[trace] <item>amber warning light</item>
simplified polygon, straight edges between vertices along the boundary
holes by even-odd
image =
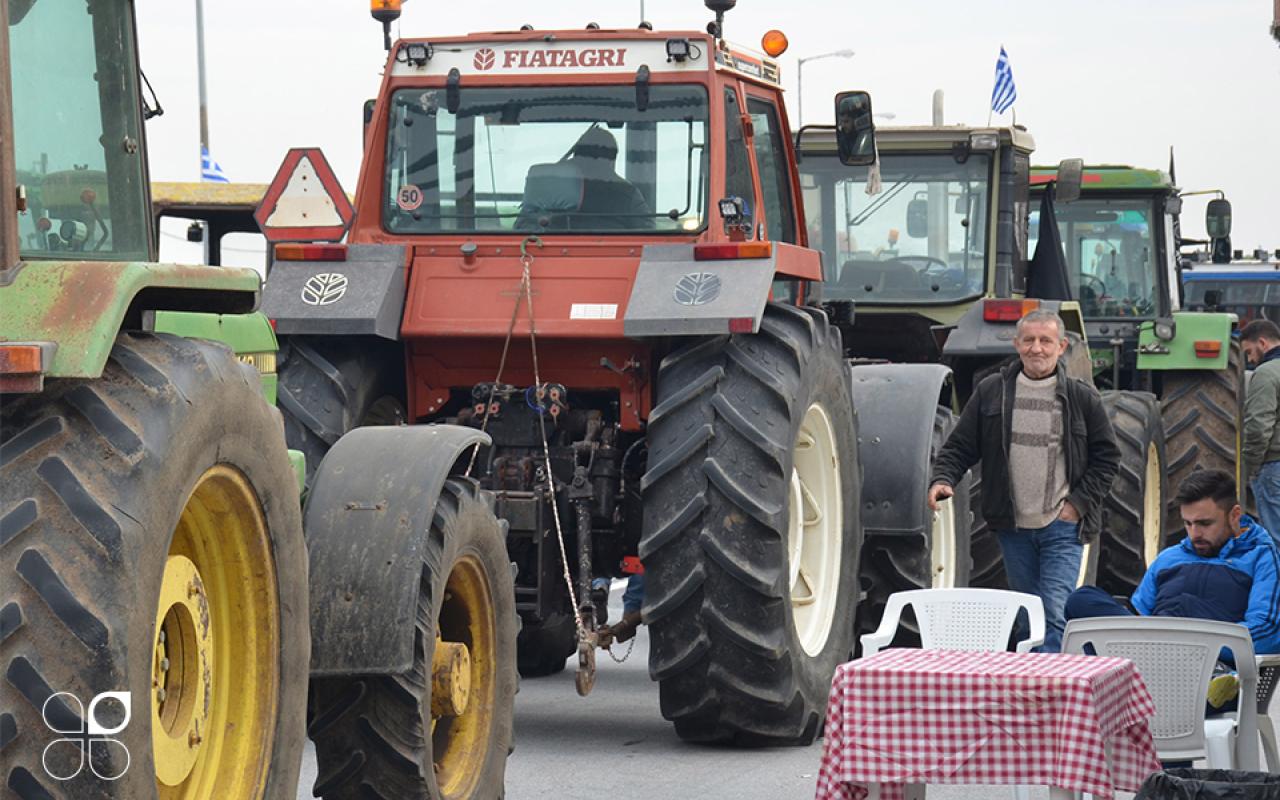
[[[787,50],[789,43],[785,34],[779,30],[774,29],[767,32],[762,38],[762,48],[766,54],[772,57],[778,57]]]

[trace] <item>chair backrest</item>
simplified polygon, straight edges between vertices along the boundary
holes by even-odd
[[[977,651],[1006,651],[1019,609],[1026,609],[1029,618],[1031,636],[1017,645],[1017,651],[1025,652],[1044,639],[1044,616],[1042,602],[1037,595],[1001,590],[968,588],[916,590],[894,593],[888,599],[880,631],[888,630],[890,640],[905,607],[909,606],[914,610],[923,648]]]
[[[1126,658],[1134,663],[1156,704],[1156,714],[1150,725],[1158,755],[1164,760],[1198,759],[1206,756],[1204,727],[1206,694],[1222,648],[1232,651],[1242,688],[1238,716],[1238,733],[1242,754],[1252,748],[1256,764],[1256,712],[1257,670],[1251,636],[1245,627],[1234,623],[1175,617],[1105,617],[1070,620],[1064,633],[1061,651],[1083,653],[1088,643],[1097,655]]]

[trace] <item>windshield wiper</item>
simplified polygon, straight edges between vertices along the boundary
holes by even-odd
[[[847,227],[860,225],[876,213],[898,194],[902,192],[918,176],[912,175],[904,178],[885,191],[877,198],[862,212],[854,217],[848,218],[846,222]]]

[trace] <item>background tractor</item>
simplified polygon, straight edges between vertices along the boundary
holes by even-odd
[[[367,470],[376,487],[347,479],[337,489],[361,519],[345,521],[339,544],[321,519],[305,543],[299,499],[302,454],[288,452],[276,398],[276,340],[266,316],[255,313],[262,283],[254,270],[156,264],[132,3],[121,0],[0,2],[0,441],[0,730],[5,798],[172,798],[210,800],[295,797],[304,741],[309,671],[316,675],[311,697],[329,700],[313,731],[367,711],[368,697],[410,696],[425,735],[411,742],[396,734],[397,796],[493,797],[501,793],[515,686],[511,575],[491,501],[475,484],[446,475],[457,453],[487,439],[472,429],[397,430],[396,435],[415,450],[397,461],[416,470],[412,488],[398,493],[393,470]],[[388,603],[397,624],[383,627],[361,666],[360,695],[332,697],[326,673],[308,660],[359,635],[343,629],[344,617],[308,595],[353,602],[362,587],[397,570],[413,573],[412,590]],[[321,751],[321,777],[332,785],[349,759],[387,751],[387,733],[374,723],[337,756]],[[352,529],[368,531],[376,546],[350,542]],[[114,731],[110,739],[92,738],[94,724]],[[350,796],[368,789],[357,784],[331,795]]]
[[[1114,508],[1110,521],[1117,545],[1130,551],[1131,557],[1110,559],[1102,585],[1115,593],[1130,592],[1160,549],[1175,543],[1185,534],[1177,509],[1168,505],[1161,520],[1155,506],[1156,491],[1147,490],[1160,477],[1168,485],[1158,493],[1162,503],[1170,503],[1178,483],[1195,469],[1218,468],[1239,475],[1245,364],[1239,345],[1231,338],[1238,319],[1233,313],[1186,310],[1180,282],[1184,264],[1178,253],[1189,241],[1181,237],[1181,196],[1168,172],[1104,164],[1084,168],[1079,200],[1056,208],[1057,230],[1065,253],[1072,294],[1079,299],[1093,360],[1094,380],[1107,397],[1131,396],[1158,403],[1159,420],[1141,417],[1131,400],[1112,407],[1121,414],[1113,415],[1124,457],[1115,490],[1128,489],[1129,497]],[[1229,251],[1230,205],[1221,198],[1208,204],[1206,224],[1215,250]],[[1151,470],[1144,480],[1135,451],[1144,444],[1159,451],[1163,438],[1162,471]],[[1055,177],[1053,168],[1034,168],[1031,181],[1036,188]],[[1043,217],[1033,214],[1031,240],[1039,239]]]
[[[455,422],[492,436],[459,466],[496,495],[496,512],[508,524],[507,551],[517,567],[515,598],[522,620],[518,665],[526,677],[557,672],[576,652],[580,693],[593,685],[595,629],[604,621],[605,594],[592,580],[644,573],[651,676],[659,682],[662,712],[684,739],[745,742],[809,742],[818,734],[833,668],[853,651],[862,529],[872,472],[915,477],[912,526],[928,528],[923,487],[937,410],[934,400],[901,411],[891,428],[859,426],[856,371],[851,374],[838,326],[814,302],[822,257],[810,249],[776,61],[728,46],[720,35],[726,3],[707,3],[718,14],[710,32],[585,29],[406,39],[392,45],[382,86],[369,114],[353,224],[345,245],[280,245],[263,301],[282,338],[281,399],[288,439],[325,473],[334,457],[330,444],[350,429],[394,420]],[[863,138],[847,155],[864,163],[874,158],[869,96],[851,93]],[[258,212],[287,229],[304,195],[283,193]],[[320,305],[315,290],[344,284],[342,298]],[[767,35],[766,48],[776,57],[783,37]]]
[[[843,332],[850,357],[920,364],[944,364],[954,377],[931,387],[942,410],[959,411],[978,382],[1012,356],[1013,323],[1035,307],[1057,310],[1072,342],[1066,361],[1070,374],[1093,381],[1088,334],[1080,305],[1068,291],[1053,291],[1053,277],[1068,268],[1055,241],[1038,250],[1027,234],[1032,205],[1030,157],[1035,143],[1025,129],[937,126],[879,129],[878,195],[866,192],[873,176],[868,168],[844,166],[837,157],[834,130],[808,127],[798,137],[810,234],[821,241],[828,269],[822,291],[825,306],[856,303],[857,317]],[[1146,535],[1159,542],[1164,444],[1155,397],[1139,392],[1103,391],[1103,399],[1123,446],[1122,474],[1105,504],[1104,533],[1098,547],[1088,547],[1079,580],[1119,590],[1137,585],[1132,566]],[[968,498],[967,541],[974,584],[1001,587],[1004,581],[999,545],[979,513],[982,487],[974,473]],[[1044,214],[1071,214],[1078,176],[1067,176],[1041,208]],[[901,587],[930,585],[919,565],[912,571],[896,570]]]

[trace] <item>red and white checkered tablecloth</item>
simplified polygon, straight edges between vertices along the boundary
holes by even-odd
[[[826,721],[824,749],[816,793],[818,800],[863,800],[869,783],[881,783],[883,800],[901,800],[905,783],[947,783],[1047,785],[1091,793],[1100,798],[1111,798],[1115,788],[1135,792],[1150,773],[1161,769],[1147,723],[1155,711],[1154,702],[1132,662],[1118,658],[1058,654],[892,649],[838,667],[832,685]]]

